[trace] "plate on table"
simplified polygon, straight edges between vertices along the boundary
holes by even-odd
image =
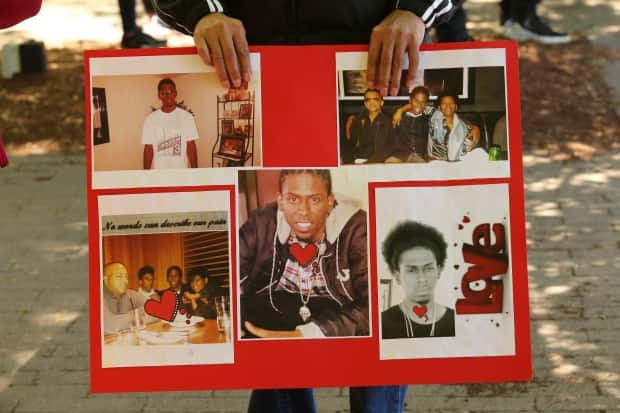
[[[174,328],[184,328],[192,326],[196,324],[205,320],[205,318],[200,316],[192,316],[188,318],[184,315],[178,314],[172,322],[168,321],[164,321],[169,325]],[[186,322],[189,321],[189,323]]]
[[[188,338],[188,334],[184,333],[176,332],[163,332],[141,331],[139,334],[140,339],[149,344],[173,344],[185,342]]]

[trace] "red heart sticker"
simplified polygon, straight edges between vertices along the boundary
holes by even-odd
[[[417,316],[421,318],[425,316],[427,312],[427,309],[426,305],[419,306],[415,305],[417,306],[413,306],[413,311]]]
[[[462,222],[464,223],[468,223],[470,222],[470,218],[467,216],[463,216]]]
[[[298,263],[302,266],[307,266],[315,257],[318,252],[318,248],[315,244],[311,243],[306,246],[307,247],[303,247],[298,243],[294,243],[289,246],[289,252]]]
[[[459,224],[458,227],[459,230],[461,230],[465,227],[461,224]]]
[[[157,318],[168,321],[173,321],[176,315],[179,304],[179,301],[177,295],[174,291],[166,290],[161,296],[160,302],[152,299],[147,300],[144,306],[145,313]]]

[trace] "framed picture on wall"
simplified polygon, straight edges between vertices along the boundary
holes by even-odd
[[[109,127],[107,113],[106,93],[105,88],[92,87],[92,128],[93,146],[110,142]]]
[[[221,120],[221,124],[222,134],[225,135],[232,135],[234,130],[234,120],[230,119],[223,119]]]
[[[246,119],[251,118],[252,112],[252,104],[250,103],[245,103],[240,105],[239,110],[239,118]]]
[[[235,137],[231,136],[229,137],[222,137],[219,153],[222,155],[225,155],[233,157],[240,158],[242,153],[243,145],[243,137]]]
[[[380,299],[380,303],[382,303],[382,311],[386,310],[391,302],[392,292],[392,279],[380,279],[379,291]]]
[[[443,94],[449,94],[454,95],[460,98],[467,98],[467,90],[468,92],[466,76],[467,71],[462,67],[458,67],[454,68],[424,69],[424,83],[429,90],[431,96],[439,96]]]
[[[339,87],[339,98],[358,98],[362,99],[368,87],[366,77],[366,70],[343,70],[338,71]],[[400,99],[409,95],[409,90],[406,85],[406,77],[407,73],[404,69],[401,74],[401,80],[398,92],[396,96]]]

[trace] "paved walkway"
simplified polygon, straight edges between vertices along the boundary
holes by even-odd
[[[620,334],[617,330],[620,311],[620,214],[615,207],[620,204],[620,155],[601,156],[592,162],[558,162],[531,154],[525,156],[531,306],[535,377],[532,383],[473,385],[415,386],[411,388],[407,411],[424,412],[605,412],[620,411]],[[0,343],[0,412],[173,412],[190,411],[213,412],[242,412],[246,405],[248,392],[243,391],[174,393],[166,394],[89,395],[88,355],[87,247],[83,156],[56,156],[13,157],[13,165],[0,173],[2,231],[0,235],[0,316],[2,327]],[[338,412],[347,409],[346,389],[318,390],[320,412]]]
[[[407,412],[620,412],[620,300],[617,293],[620,282],[620,155],[611,153],[586,161],[560,162],[529,152],[525,157],[532,333],[535,375],[532,383],[412,386],[408,402]],[[234,391],[113,395],[89,394],[88,350],[87,255],[84,160],[82,155],[47,156],[13,157],[11,167],[0,172],[0,413],[87,412],[243,412],[247,404],[248,391]],[[602,47],[618,48],[620,43],[620,1],[545,0],[543,12],[561,29],[581,31]],[[108,22],[100,31],[111,44],[121,37],[113,2],[48,0],[38,21],[19,26],[18,31],[0,34],[0,42],[19,37],[64,15],[63,24],[54,26],[60,43],[87,37],[95,26],[84,26],[83,19],[95,16]],[[331,413],[348,411],[347,389],[322,389],[316,392],[320,412]],[[492,28],[497,16],[496,6],[483,0],[473,0],[468,3],[473,28]],[[616,61],[605,66],[611,87],[620,88]]]

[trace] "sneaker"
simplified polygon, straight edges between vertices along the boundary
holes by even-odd
[[[171,34],[171,29],[165,26],[156,14],[150,17],[149,21],[146,25],[142,26],[143,32],[155,38],[166,38]]]
[[[549,27],[536,13],[527,16],[521,23],[507,19],[502,26],[502,33],[507,37],[515,40],[522,41],[532,40],[544,44],[563,44],[568,43],[572,40],[569,34],[556,32]]]
[[[140,48],[163,47],[167,44],[166,40],[160,40],[156,39],[149,35],[143,32],[139,27],[136,31],[129,33],[124,33],[121,43],[121,48]]]

